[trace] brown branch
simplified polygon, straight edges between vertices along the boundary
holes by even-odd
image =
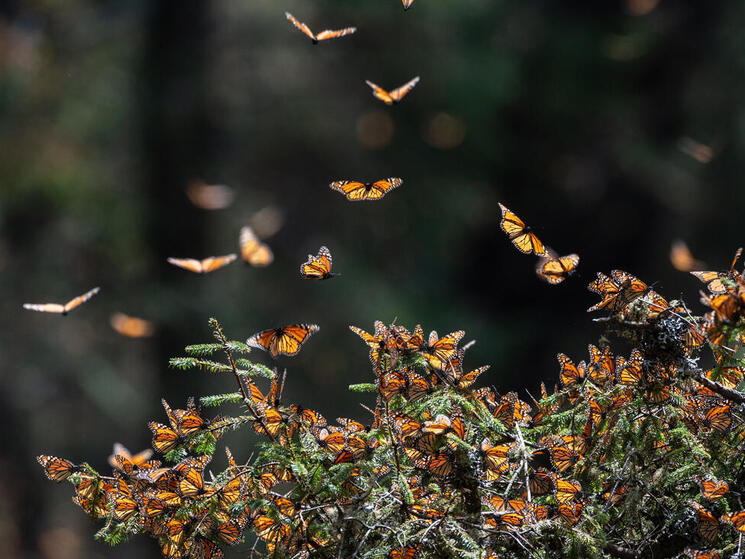
[[[745,394],[737,390],[729,388],[716,381],[714,381],[708,378],[701,373],[699,373],[694,379],[712,391],[731,401],[739,403],[745,403]]]

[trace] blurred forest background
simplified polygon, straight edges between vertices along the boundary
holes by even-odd
[[[113,550],[91,538],[96,529],[70,500],[70,488],[48,482],[33,458],[40,452],[88,462],[104,472],[113,441],[137,451],[150,445],[149,419],[164,420],[160,397],[181,408],[188,396],[233,391],[233,378],[170,371],[166,362],[187,344],[209,341],[208,316],[218,317],[230,337],[241,340],[262,329],[305,320],[322,326],[297,357],[278,361],[289,369],[284,401],[300,403],[330,416],[368,417],[346,385],[371,380],[366,347],[348,328],[349,323],[370,330],[375,319],[445,332],[463,328],[478,343],[469,351],[467,366],[493,365],[485,380],[501,390],[536,388],[540,380],[555,382],[559,350],[581,360],[601,329],[584,310],[598,299],[585,289],[595,272],[620,267],[642,278],[670,299],[682,294],[699,311],[697,279],[673,269],[667,254],[673,238],[685,238],[695,255],[717,270],[726,268],[742,239],[745,193],[742,184],[745,131],[745,5],[740,1],[649,0],[552,2],[545,0],[416,0],[407,13],[398,0],[232,0],[152,2],[10,0],[0,7],[0,308],[0,420],[4,426],[0,461],[0,557],[158,557],[157,547],[143,537]],[[498,200],[517,212],[558,252],[581,254],[579,273],[556,288],[536,279],[533,258],[517,254],[498,227]],[[252,222],[277,256],[269,268],[251,268],[240,261],[204,277],[168,265],[166,257],[199,257],[236,252],[239,227]],[[327,186],[331,180],[401,176],[406,182],[380,202],[351,204]],[[300,280],[297,266],[323,243],[331,249],[339,278],[319,283]],[[227,185],[233,203],[222,210],[205,210],[193,205],[185,191],[195,181]],[[24,311],[23,302],[65,301],[98,285],[101,293],[67,317]],[[286,9],[316,30],[357,25],[357,34],[314,46],[285,20]],[[108,326],[115,311],[153,320],[156,334],[148,339],[125,339]],[[366,79],[393,89],[418,74],[422,80],[400,105],[388,108],[371,96]],[[248,459],[253,441],[243,431],[223,437],[238,459]],[[220,450],[211,466],[220,471],[226,459]],[[267,354],[254,353],[256,360],[272,364]]]

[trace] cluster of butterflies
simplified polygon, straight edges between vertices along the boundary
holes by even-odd
[[[540,257],[536,266],[536,273],[540,279],[552,285],[559,284],[575,272],[580,260],[578,254],[571,254],[564,256],[560,256],[538,239],[529,226],[513,212],[500,203],[501,215],[500,227],[518,251],[525,254],[532,254]]]

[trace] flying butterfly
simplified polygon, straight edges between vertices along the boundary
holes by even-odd
[[[684,241],[678,239],[671,242],[670,259],[671,263],[676,270],[687,272],[702,270],[706,264],[694,258],[690,250]]]
[[[399,103],[404,96],[412,89],[413,89],[420,80],[420,76],[417,76],[405,84],[393,90],[388,91],[368,80],[366,80],[366,84],[373,90],[373,95],[387,105],[391,105]]]
[[[371,182],[351,181],[343,180],[330,183],[330,188],[345,195],[348,200],[353,201],[376,200],[380,199],[391,190],[400,186],[403,182],[402,178],[391,177]]]
[[[155,330],[153,323],[147,320],[135,317],[129,316],[123,313],[118,312],[111,315],[110,320],[111,327],[119,334],[126,337],[135,338],[149,337],[153,335]]]
[[[272,263],[274,259],[273,253],[267,244],[261,242],[251,227],[245,226],[240,229],[239,242],[241,257],[244,261],[254,267],[265,267]]]
[[[517,215],[500,203],[498,204],[502,212],[502,217],[500,222],[500,226],[503,232],[507,234],[509,239],[520,252],[527,254],[534,254],[538,256],[543,256],[547,254],[546,246],[532,233],[530,228]]]
[[[321,246],[318,252],[317,256],[308,255],[308,260],[300,265],[300,272],[302,277],[306,279],[311,279],[324,280],[339,275],[331,272],[332,262],[332,257],[329,249],[325,246]]]
[[[280,354],[290,356],[296,355],[305,341],[312,335],[319,330],[319,326],[312,324],[306,324],[302,323],[285,326],[279,328],[264,330],[253,335],[247,339],[246,344],[253,347],[267,351],[275,358]]]
[[[96,287],[81,295],[76,297],[64,304],[51,303],[39,304],[31,304],[27,303],[23,305],[24,309],[40,312],[44,312],[55,313],[65,315],[87,301],[99,292],[100,288]]]
[[[552,285],[558,284],[564,281],[568,276],[573,274],[575,271],[580,259],[577,254],[572,254],[565,256],[557,256],[551,250],[547,250],[547,256],[540,259],[536,267],[536,273],[540,279]]]
[[[336,30],[326,30],[322,31],[315,35],[306,24],[301,22],[289,13],[285,11],[286,18],[291,22],[302,32],[311,39],[313,44],[317,44],[321,41],[341,37],[356,32],[356,27],[352,27]]]
[[[170,257],[166,260],[171,264],[186,269],[195,273],[199,273],[203,274],[211,272],[223,267],[231,263],[237,258],[236,254],[223,255],[225,256],[210,257],[200,260],[188,258],[176,258]]]
[[[403,7],[405,11],[409,9],[413,3],[414,0],[402,0]]]

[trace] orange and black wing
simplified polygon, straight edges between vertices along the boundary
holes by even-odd
[[[246,340],[247,345],[270,352],[274,358],[281,354],[285,355],[292,356],[298,353],[303,343],[313,334],[319,330],[318,325],[308,324],[294,324],[275,329],[266,330],[255,334]]]
[[[348,200],[352,201],[375,200],[381,199],[387,192],[403,184],[403,180],[392,176],[391,178],[383,179],[370,183],[366,183],[359,181],[335,181],[330,184],[330,188],[344,194]]]
[[[366,79],[366,84],[371,88],[374,96],[388,105],[392,105],[395,101],[389,92],[376,84]]]
[[[80,471],[81,467],[72,463],[68,460],[51,456],[41,455],[36,457],[38,462],[44,469],[46,474],[49,479],[58,482],[64,481],[72,474]]]
[[[178,258],[170,257],[166,260],[171,264],[183,268],[196,273],[202,273],[203,271],[201,261],[195,259],[187,258]]]
[[[236,260],[237,256],[236,254],[230,254],[224,256],[210,257],[206,258],[201,261],[202,273],[208,273],[223,267],[231,263]]]
[[[301,276],[306,279],[314,279],[323,280],[331,278],[336,274],[331,274],[332,260],[331,253],[327,247],[321,246],[317,256],[308,255],[308,260],[301,265],[300,270]]]
[[[391,190],[397,188],[403,183],[402,179],[395,177],[392,177],[383,179],[373,182],[366,199],[371,200],[376,200],[381,198]]]
[[[552,285],[558,284],[565,280],[569,275],[573,274],[580,260],[578,254],[570,254],[570,255],[558,257],[549,256],[540,259],[536,268],[536,272],[539,278]]]
[[[420,80],[419,76],[415,77],[403,85],[391,91],[389,95],[393,103],[397,103],[415,87]]]
[[[540,256],[547,254],[547,250],[541,241],[532,233],[527,225],[513,212],[500,203],[499,204],[502,214],[500,225],[501,229],[507,234],[509,239],[518,250],[526,254],[533,254]]]
[[[318,41],[316,37],[307,25],[303,23],[298,20],[288,12],[285,12],[286,18],[294,24],[296,28],[297,28],[312,40],[314,43]]]

